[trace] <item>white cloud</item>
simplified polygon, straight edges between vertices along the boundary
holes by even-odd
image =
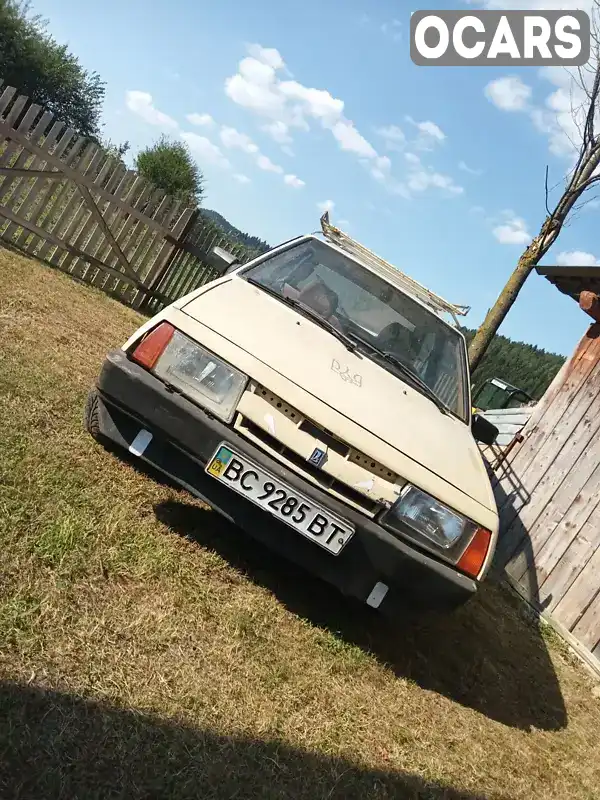
[[[526,223],[522,218],[518,217],[511,211],[507,211],[503,213],[504,221],[494,227],[492,232],[496,239],[502,244],[507,244],[524,245],[529,243],[532,238],[531,234],[528,232]]]
[[[432,170],[420,169],[409,174],[407,183],[409,190],[420,192],[432,187],[443,189],[454,195],[463,194],[464,188],[454,183],[453,179],[449,176],[441,174]]]
[[[247,184],[251,182],[250,178],[245,175],[240,173],[233,174],[233,178],[237,181],[242,184]]]
[[[290,144],[292,142],[292,138],[289,132],[289,126],[280,120],[276,120],[262,126],[262,130],[266,132],[273,140],[282,145]]]
[[[251,139],[248,135],[239,132],[235,129],[231,127],[223,126],[220,132],[220,139],[223,145],[229,149],[239,149],[249,154],[253,155],[259,153],[259,148]]]
[[[587,98],[584,90],[580,84],[579,76],[564,69],[547,67],[540,70],[540,76],[552,84],[555,88],[546,98],[543,106],[533,108],[530,113],[531,119],[537,130],[548,137],[549,151],[555,156],[573,159],[581,143],[581,138],[587,107]],[[590,73],[583,70],[582,75],[587,84],[590,79]]]
[[[148,124],[164,128],[177,129],[179,124],[171,117],[157,109],[153,104],[153,99],[150,93],[134,90],[130,90],[126,92],[126,104],[128,109],[140,117]]]
[[[425,121],[423,122],[417,123],[417,126],[423,134],[439,141],[442,141],[446,138],[445,135],[439,127],[434,123],[430,121]]]
[[[492,81],[486,85],[484,91],[486,98],[500,109],[506,111],[522,111],[527,108],[532,92],[531,88],[526,84],[517,76],[507,76]]]
[[[337,122],[332,126],[331,131],[334,137],[338,142],[342,150],[352,152],[363,158],[372,159],[377,159],[377,153],[370,143],[361,135],[350,121],[346,120],[342,120]]]
[[[290,174],[286,174],[283,179],[285,184],[293,188],[301,188],[305,186],[305,182],[297,177],[296,175]]]
[[[188,145],[193,154],[197,157],[201,165],[208,163],[226,169],[232,168],[230,162],[224,155],[218,146],[214,144],[207,138],[192,132],[182,132],[181,137]]]
[[[401,128],[395,125],[389,125],[376,129],[376,133],[383,138],[385,147],[389,150],[402,150],[406,142],[406,137]]]
[[[378,156],[371,162],[367,162],[370,166],[370,173],[375,179],[383,182],[389,178],[391,171],[391,160],[386,156]]]
[[[193,113],[186,115],[186,119],[192,124],[202,127],[208,127],[214,125],[214,120],[210,114],[205,113],[201,114],[197,113]]]
[[[317,203],[317,208],[321,214],[325,213],[327,211],[332,212],[335,206],[335,202],[331,200],[322,201]]]
[[[295,130],[310,131],[315,124],[329,131],[341,150],[355,156],[368,171],[370,175],[390,192],[405,197],[409,197],[411,183],[414,191],[421,192],[428,188],[438,188],[450,195],[460,194],[464,190],[449,177],[419,164],[411,166],[408,182],[394,177],[390,158],[381,154],[345,114],[344,100],[333,96],[328,90],[306,86],[295,80],[282,79],[281,73],[287,70],[279,50],[253,45],[249,48],[250,55],[240,61],[237,73],[225,81],[225,92],[236,104],[264,119],[263,130],[284,147],[288,147]],[[430,120],[417,121],[407,117],[417,132],[410,144],[415,150],[426,151],[444,142],[446,136],[439,126]],[[405,145],[404,133],[397,125],[390,125],[376,130],[388,149],[402,150]],[[283,169],[256,152],[257,163],[260,168],[282,174]]]
[[[418,134],[417,139],[411,145],[420,150],[431,150],[436,146],[442,143],[446,137],[444,133],[438,125],[430,120],[418,122],[408,115],[404,119],[417,128]]]
[[[470,174],[475,176],[479,176],[482,174],[482,170],[469,167],[464,161],[460,161],[458,165],[459,169]]]
[[[407,188],[413,192],[422,192],[430,188],[438,188],[454,196],[462,194],[464,190],[462,186],[456,184],[450,176],[442,174],[431,169],[422,164],[421,159],[416,155],[412,153],[406,153],[405,157],[408,167]]]
[[[258,167],[263,170],[280,174],[282,174],[284,171],[282,167],[273,163],[267,156],[261,154],[257,156],[256,161]]]
[[[350,227],[350,223],[348,220],[344,219],[340,219],[337,223],[337,227],[342,228],[348,229]]]
[[[535,128],[548,139],[549,152],[558,157],[573,160],[581,143],[581,135],[587,107],[587,99],[585,90],[581,85],[581,80],[589,87],[594,72],[583,69],[581,75],[576,71],[560,67],[544,67],[539,70],[539,76],[554,87],[541,104],[533,103],[531,99],[532,90],[517,77],[505,77],[493,82],[486,87],[486,96],[502,110],[523,112],[527,114]],[[585,3],[580,3],[583,9]]]
[[[252,57],[276,70],[284,67],[285,66],[282,58],[279,52],[274,48],[265,48],[257,44],[252,44],[248,47],[248,51]]]
[[[556,264],[560,266],[574,267],[579,266],[583,267],[592,266],[600,266],[600,259],[597,259],[593,254],[583,251],[568,251],[559,253],[556,258]]]
[[[422,192],[431,188],[436,188],[444,191],[450,196],[455,196],[463,193],[464,189],[455,182],[450,176],[442,174],[422,164],[421,159],[413,150],[424,152],[433,150],[435,146],[442,144],[447,137],[437,124],[429,120],[418,122],[409,116],[404,117],[416,130],[416,136],[410,139],[406,137],[402,129],[395,125],[391,125],[377,129],[377,133],[383,137],[387,149],[400,151],[404,152],[404,160],[408,170],[407,178],[403,182],[391,180],[386,183],[391,192],[408,198],[415,192]],[[380,177],[374,168],[371,173],[376,177]],[[407,152],[406,147],[412,148]]]
[[[330,132],[342,150],[351,153],[362,159],[377,159],[378,154],[375,148],[358,130],[352,121],[344,115],[344,102],[326,90],[306,86],[295,80],[283,80],[279,73],[286,70],[285,63],[279,52],[273,48],[264,48],[259,45],[253,45],[249,48],[250,56],[240,60],[237,73],[225,81],[225,92],[236,104],[268,120],[262,128],[276,141],[285,146],[291,143],[293,129],[308,131],[313,123],[317,123]]]
[[[406,184],[400,181],[394,179],[389,181],[386,185],[391,194],[403,197],[405,199],[411,199],[411,193],[408,188]]]
[[[380,156],[369,162],[362,162],[370,167],[370,172],[373,177],[384,185],[390,193],[409,199],[416,193],[421,193],[429,189],[440,189],[449,196],[457,196],[464,192],[463,187],[457,184],[452,177],[442,174],[423,164],[419,156],[410,152],[405,152],[404,157],[407,172],[403,180],[399,180],[391,174],[391,160],[386,156]]]
[[[298,115],[297,124],[302,127],[302,117],[308,116],[321,121],[325,126],[330,128],[338,121],[343,120],[344,101],[334,97],[326,90],[307,87],[296,81],[281,81],[278,85],[278,90],[286,100],[299,103],[300,107],[292,111]]]
[[[288,116],[287,99],[278,91],[278,79],[273,67],[255,58],[248,57],[239,62],[238,73],[225,80],[225,92],[235,103],[258,114],[276,119]]]
[[[279,174],[284,174],[283,168],[273,162],[265,155],[260,152],[259,148],[248,135],[237,130],[231,127],[223,126],[220,132],[220,139],[223,146],[229,149],[238,149],[253,157],[258,167],[263,170]]]

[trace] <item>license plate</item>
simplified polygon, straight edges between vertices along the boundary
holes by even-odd
[[[292,489],[245,457],[240,456],[226,445],[220,445],[205,469],[207,473],[282,521],[304,536],[335,555],[339,554],[354,532],[354,527],[306,497]]]

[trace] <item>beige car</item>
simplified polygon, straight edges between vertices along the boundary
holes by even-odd
[[[450,609],[471,598],[489,570],[498,534],[498,514],[488,475],[476,439],[491,445],[498,431],[481,417],[472,416],[466,344],[455,317],[465,309],[445,302],[331,225],[326,215],[321,220],[323,233],[298,237],[241,266],[218,248],[210,255],[221,276],[163,309],[134,333],[121,348],[109,353],[85,408],[87,431],[102,443],[125,450],[167,475],[260,541],[351,596],[392,615],[399,606]]]

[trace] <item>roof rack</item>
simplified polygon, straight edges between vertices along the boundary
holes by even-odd
[[[453,318],[457,326],[459,326],[457,316],[466,316],[470,310],[470,306],[455,305],[449,302],[432,292],[368,249],[329,222],[329,214],[327,210],[320,219],[322,231],[326,238],[347,252],[358,257],[381,274],[391,278],[395,283],[427,305],[437,313],[442,312],[449,313]]]

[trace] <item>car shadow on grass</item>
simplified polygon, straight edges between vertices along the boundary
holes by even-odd
[[[558,680],[539,626],[527,614],[524,604],[498,581],[490,580],[474,598],[454,613],[415,613],[408,610],[391,623],[364,604],[345,598],[335,589],[273,552],[216,513],[188,503],[171,500],[154,506],[157,518],[174,531],[216,552],[256,583],[268,589],[293,613],[370,653],[398,676],[413,680],[424,689],[433,690],[508,726],[528,730],[532,728],[558,730],[566,726],[567,715]]]
[[[247,800],[326,800],[383,800],[395,798],[420,798],[434,800],[500,800],[500,796],[474,794],[438,784],[407,773],[364,768],[344,759],[308,752],[279,741],[220,735],[214,731],[198,729],[174,720],[166,720],[134,710],[125,709],[57,691],[6,682],[0,684],[0,797],[26,800],[125,798],[130,800],[158,798],[216,800],[236,798]]]

